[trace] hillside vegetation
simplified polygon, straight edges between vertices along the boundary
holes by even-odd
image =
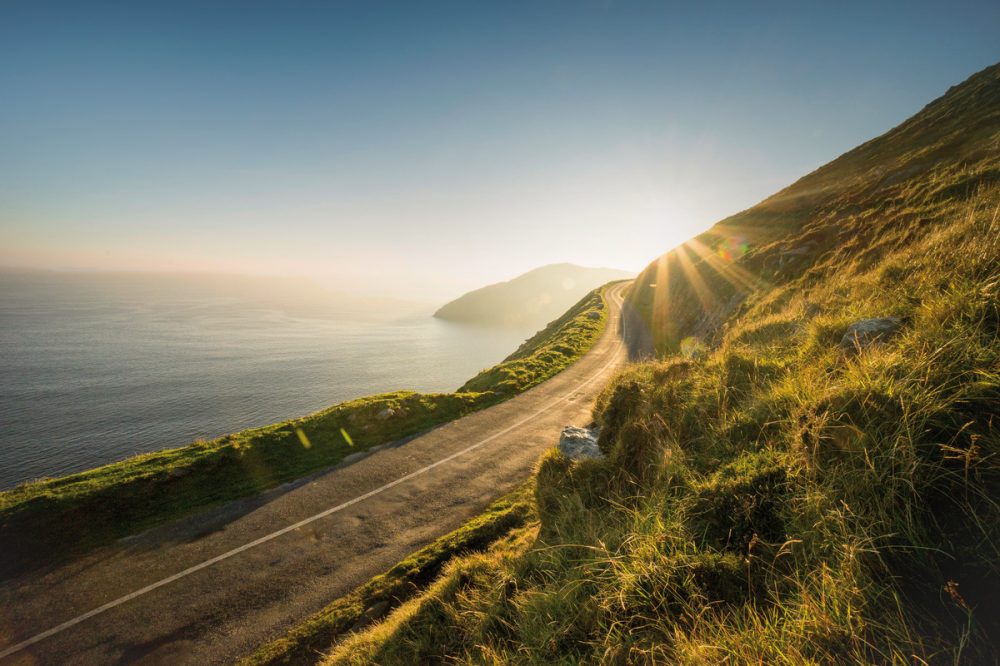
[[[401,391],[371,396],[342,403],[310,415],[177,448],[141,455],[78,474],[26,483],[0,495],[0,572],[0,576],[39,566],[221,502],[252,495],[343,461],[347,456],[412,435],[513,396],[553,376],[584,354],[603,332],[607,316],[602,287],[591,291],[562,317],[531,338],[510,358],[478,375],[456,393],[429,394]]]
[[[977,74],[895,129],[830,163],[781,192],[658,259],[639,277],[629,299],[661,353],[656,359],[629,367],[606,387],[595,408],[605,460],[569,461],[553,448],[540,463],[535,480],[537,523],[518,528],[491,550],[454,559],[436,582],[380,623],[328,646],[329,664],[489,663],[732,664],[990,664],[1000,655],[1000,191],[1000,64]],[[873,317],[892,317],[892,328],[877,340],[848,334],[852,323]]]
[[[554,264],[532,270],[508,281],[487,286],[465,294],[441,307],[434,316],[442,319],[481,325],[521,327],[526,326],[540,326],[560,316],[594,288],[612,281],[632,278],[631,274],[615,269],[581,267],[570,264]]]

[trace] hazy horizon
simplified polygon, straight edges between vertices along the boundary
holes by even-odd
[[[196,281],[200,287],[209,289],[220,286],[244,287],[253,284],[275,288],[284,288],[286,294],[291,295],[293,289],[302,289],[305,293],[297,293],[303,303],[314,301],[317,292],[335,299],[348,299],[361,305],[386,306],[398,303],[409,306],[406,314],[412,314],[425,309],[428,315],[448,301],[484,287],[505,283],[541,268],[563,265],[572,265],[582,268],[618,270],[611,266],[585,267],[564,262],[537,266],[522,273],[504,276],[493,282],[462,289],[456,287],[443,289],[440,295],[424,292],[400,295],[389,292],[353,293],[347,285],[324,282],[322,278],[313,276],[229,272],[140,270],[97,268],[84,269],[5,265],[0,265],[0,276],[52,276],[56,278],[91,278],[95,280],[105,278],[127,281],[137,279],[141,280]]]
[[[176,3],[160,6],[14,2],[0,8],[0,83],[7,97],[0,111],[0,266],[91,271],[141,271],[302,277],[354,293],[438,302],[547,264],[563,262],[638,271],[653,257],[905,119],[956,82],[996,60],[1000,6],[988,2],[813,5],[775,4],[759,10],[719,2],[691,7],[667,3],[491,4],[440,3],[416,5],[302,3],[292,8],[255,3]]]

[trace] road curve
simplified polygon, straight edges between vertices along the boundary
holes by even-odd
[[[457,527],[528,476],[540,453],[554,444],[563,425],[588,423],[592,404],[605,379],[627,358],[621,335],[621,285],[608,290],[609,325],[591,351],[559,375],[508,401],[444,425],[398,445],[383,447],[367,456],[249,499],[239,500],[99,550],[73,562],[0,584],[0,664],[230,663],[439,536]]]

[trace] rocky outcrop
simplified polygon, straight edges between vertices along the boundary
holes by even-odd
[[[566,457],[575,460],[590,458],[604,458],[603,454],[597,446],[597,442],[600,429],[596,427],[590,428],[581,428],[567,425],[562,431],[559,442],[559,449]]]

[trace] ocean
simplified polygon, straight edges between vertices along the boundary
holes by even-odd
[[[369,307],[363,300],[336,297],[304,284],[277,281],[188,277],[11,272],[0,278],[0,490],[28,480],[85,470],[136,454],[172,447],[306,414],[348,399],[391,390],[453,391],[479,371],[502,360],[534,331],[523,329],[483,328],[432,319],[428,309],[408,309],[404,304],[382,303]]]

